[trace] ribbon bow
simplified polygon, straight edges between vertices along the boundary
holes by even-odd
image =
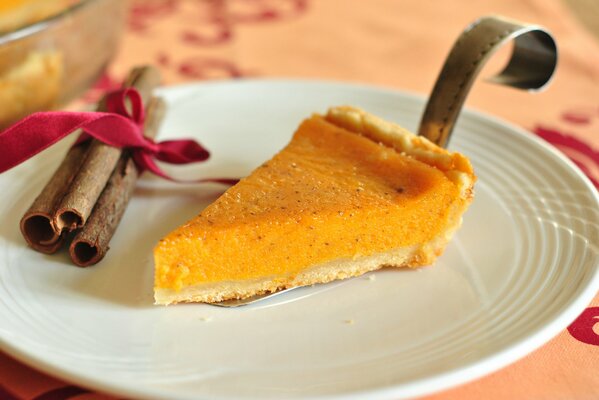
[[[94,138],[113,147],[129,149],[137,166],[141,171],[147,170],[158,176],[173,181],[181,181],[166,174],[154,161],[157,160],[172,164],[185,164],[206,161],[210,155],[208,151],[196,141],[189,139],[181,139],[156,142],[142,134],[145,115],[142,99],[138,91],[132,88],[125,88],[106,94],[106,112],[67,112],[63,111],[35,113],[23,119],[0,133],[0,174],[22,163],[77,130],[82,129],[84,133],[77,139],[77,144]],[[232,179],[209,178],[193,181],[197,182],[214,182],[230,184],[236,181]],[[131,112],[127,110],[126,99],[130,100]]]

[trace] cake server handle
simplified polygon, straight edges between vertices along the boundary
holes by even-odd
[[[552,35],[542,27],[512,20],[499,16],[488,16],[476,20],[463,31],[454,44],[441,70],[428,101],[420,123],[418,134],[423,136],[442,147],[446,147],[466,98],[477,76],[485,64],[500,47],[513,40],[513,48],[511,57],[503,70],[497,75],[488,79],[490,82],[530,91],[542,90],[550,81],[556,68],[558,56],[556,43]]]

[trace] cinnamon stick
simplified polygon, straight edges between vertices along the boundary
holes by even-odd
[[[22,218],[20,224],[21,231],[26,241],[33,249],[45,253],[54,253],[61,247],[67,232],[84,224],[120,157],[122,151],[103,144],[95,140],[74,147],[69,150],[62,163]],[[145,102],[149,99],[153,88],[159,84],[159,73],[154,67],[140,67],[132,70],[129,74],[123,86],[128,87],[135,87],[140,93]],[[105,109],[102,101],[97,105],[97,110],[101,111]]]
[[[84,143],[70,149],[59,167],[30,207],[20,222],[21,231],[28,244],[37,251],[50,254],[55,252],[60,248],[64,241],[64,235],[54,229],[52,222],[53,216],[53,212],[58,201],[69,188],[74,177],[74,173],[79,167],[85,157],[89,143]]]
[[[135,188],[135,184],[139,176],[139,172],[131,157],[130,153],[126,151],[121,156],[94,208],[82,229],[78,232],[71,243],[69,250],[72,261],[77,265],[83,267],[89,266],[97,263],[104,257],[109,248],[109,243],[120,222]],[[163,119],[166,111],[166,103],[160,98],[152,98],[147,108],[144,132],[146,137],[154,138]]]
[[[96,140],[92,140],[85,159],[81,165],[68,190],[57,206],[53,221],[56,230],[61,232],[64,228],[70,231],[82,227],[85,223],[104,188],[122,153],[122,149],[113,147]],[[135,87],[141,95],[145,105],[151,97],[153,89],[159,84],[160,78],[159,72],[154,67],[143,67],[132,70],[123,87]]]

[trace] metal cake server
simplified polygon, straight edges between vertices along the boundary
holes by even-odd
[[[442,147],[447,147],[456,122],[468,94],[476,78],[490,57],[501,47],[508,42],[513,41],[512,54],[507,64],[499,74],[488,79],[490,82],[524,90],[534,91],[541,90],[550,82],[557,64],[557,47],[554,39],[550,33],[542,27],[512,20],[499,16],[488,16],[475,21],[464,30],[454,44],[442,68],[425,108],[418,131],[419,135],[423,136]],[[222,307],[237,307],[253,303],[294,290],[299,287],[293,287],[274,292],[241,299],[227,300],[210,304]]]

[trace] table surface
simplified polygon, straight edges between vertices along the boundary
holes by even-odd
[[[115,87],[131,66],[152,62],[161,68],[167,85],[198,80],[273,77],[299,77],[364,83],[428,94],[444,59],[454,40],[468,23],[483,15],[499,14],[545,26],[555,35],[560,49],[560,62],[552,85],[545,92],[534,95],[488,84],[476,84],[467,101],[467,106],[490,113],[517,124],[543,137],[565,153],[599,186],[599,8],[595,0],[485,0],[474,2],[437,2],[382,0],[229,0],[213,1],[174,0],[132,0],[125,34],[119,53],[104,75],[84,98],[89,100],[106,90]],[[508,367],[476,381],[426,398],[430,400],[530,398],[537,399],[593,399],[599,397],[599,295],[570,327],[540,349]],[[51,400],[74,399],[109,399],[113,398],[43,374],[0,353],[0,398]]]

